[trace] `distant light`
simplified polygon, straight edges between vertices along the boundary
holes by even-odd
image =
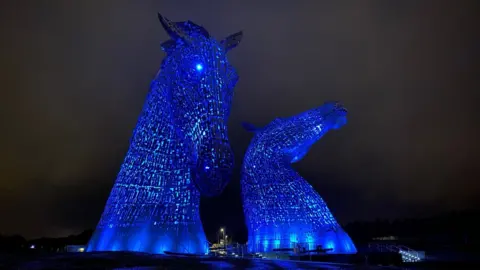
[[[206,171],[207,170],[211,168],[209,166],[205,166]]]
[[[197,64],[196,66],[196,70],[199,71],[203,70],[203,65],[201,64]]]
[[[82,248],[84,247],[80,248],[79,247],[78,252],[84,252],[84,248]]]
[[[31,245],[30,248],[31,249],[35,249],[35,245]]]

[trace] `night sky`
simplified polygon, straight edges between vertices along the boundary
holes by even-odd
[[[207,235],[213,240],[218,226],[225,225],[228,233],[239,240],[245,237],[239,183],[242,158],[252,135],[241,128],[242,120],[263,126],[276,117],[293,115],[322,104],[325,100],[341,100],[349,110],[348,124],[339,130],[330,132],[313,146],[306,158],[294,166],[322,195],[341,224],[356,220],[425,216],[452,210],[478,207],[480,190],[479,163],[480,113],[477,104],[480,99],[480,40],[478,32],[480,21],[478,1],[329,1],[178,1],[125,1],[121,0],[81,1],[12,1],[0,3],[0,150],[0,234],[19,233],[27,237],[62,236],[93,228],[98,221],[129,144],[129,140],[152,80],[164,56],[159,44],[168,38],[157,19],[157,11],[174,21],[193,20],[219,39],[240,30],[245,31],[242,43],[229,53],[229,60],[239,73],[229,125],[229,134],[237,164],[234,178],[220,197],[202,200],[201,213]]]

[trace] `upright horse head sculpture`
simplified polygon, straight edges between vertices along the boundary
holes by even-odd
[[[228,61],[226,56],[227,52],[238,45],[242,37],[242,32],[236,33],[219,42],[210,36],[206,30],[190,21],[182,22],[172,22],[158,13],[160,21],[171,39],[161,45],[167,55],[162,64],[161,72],[157,76],[156,81],[167,83],[172,104],[172,115],[174,123],[178,128],[179,135],[192,150],[192,160],[195,164],[195,172],[192,176],[195,184],[203,196],[212,196],[220,194],[228,182],[234,165],[233,154],[228,141],[227,125],[233,94],[233,89],[238,79],[238,75]]]
[[[227,133],[227,120],[229,116],[234,86],[238,79],[236,72],[227,60],[226,53],[239,43],[242,36],[240,32],[232,35],[219,42],[212,38],[204,28],[189,21],[181,22],[172,22],[159,14],[160,22],[171,38],[160,46],[167,53],[159,71],[152,82],[149,93],[133,134],[128,152],[122,165],[98,225],[87,247],[87,251],[106,251],[123,250],[159,253],[167,251],[181,253],[205,253],[209,249],[200,218],[199,209],[200,195],[213,196],[221,193],[228,182],[233,166],[233,155],[229,145]]]

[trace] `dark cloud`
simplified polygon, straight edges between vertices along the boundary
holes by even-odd
[[[189,19],[201,24],[219,39],[239,30],[245,30],[241,46],[231,52],[230,60],[240,74],[230,121],[230,136],[237,160],[236,176],[223,195],[214,199],[202,200],[202,214],[207,232],[212,235],[221,223],[241,235],[243,221],[239,190],[240,163],[251,136],[240,128],[240,122],[246,120],[262,126],[278,116],[288,116],[319,105],[327,100],[342,100],[349,110],[349,123],[344,128],[326,135],[296,167],[325,198],[340,221],[412,215],[472,207],[480,190],[478,182],[479,118],[476,102],[479,98],[479,40],[476,29],[479,8],[477,1],[351,1],[342,3],[317,1],[211,1],[208,6],[199,1],[1,1],[0,14],[2,44],[0,48],[1,116],[0,203],[1,231],[7,233],[19,232],[29,236],[65,234],[95,226],[128,146],[129,138],[141,109],[150,82],[157,70],[163,56],[158,44],[167,38],[156,18],[156,12],[160,11],[173,20]]]

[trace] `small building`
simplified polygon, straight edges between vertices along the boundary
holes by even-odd
[[[65,251],[68,252],[85,252],[85,246],[83,245],[68,245],[65,247]]]

